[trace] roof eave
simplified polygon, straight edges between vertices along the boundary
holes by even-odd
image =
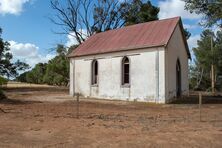
[[[183,30],[184,30],[182,23],[182,22],[181,18],[180,18],[177,24],[180,24],[179,25],[181,29],[183,41],[184,42],[187,53],[189,59],[192,60],[191,56],[187,42],[185,35]],[[176,25],[174,29],[172,34],[171,35],[168,41],[167,42],[166,47],[167,47],[176,29],[176,26],[178,25]]]
[[[126,48],[123,50],[118,51],[114,51],[99,53],[86,54],[82,55],[72,55],[66,56],[69,58],[82,57],[86,56],[99,55],[111,53],[116,53],[128,51],[141,49],[152,48],[160,47],[164,47],[167,45],[165,43],[160,45],[146,46],[138,47],[130,48]]]

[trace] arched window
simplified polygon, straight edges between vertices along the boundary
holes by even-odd
[[[130,65],[128,57],[124,57],[122,60],[122,85],[130,84]]]
[[[92,63],[92,82],[91,80],[92,85],[94,85],[98,84],[98,64],[97,60],[93,60]]]

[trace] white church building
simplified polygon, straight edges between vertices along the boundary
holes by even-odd
[[[187,95],[189,90],[188,81],[188,62],[190,55],[186,39],[184,34],[182,22],[180,17],[173,18],[148,22],[95,34],[90,37],[69,55],[70,61],[70,96],[79,93],[85,97],[104,99],[138,101],[161,103],[167,103],[174,99],[178,98],[183,95]]]

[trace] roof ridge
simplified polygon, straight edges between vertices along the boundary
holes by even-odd
[[[140,23],[127,26],[125,26],[121,28],[112,29],[105,31],[93,34],[93,35],[97,35],[109,32],[114,31],[120,30],[123,29],[127,29],[128,28],[137,26],[151,23],[160,22],[168,20],[178,19],[182,18],[180,16],[176,16],[176,17],[162,19],[160,20],[154,20],[147,22]]]

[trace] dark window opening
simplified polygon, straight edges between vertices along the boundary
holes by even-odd
[[[98,84],[98,64],[97,60],[93,60],[92,65],[92,85]]]
[[[129,84],[130,83],[129,78],[130,80],[130,70],[129,59],[126,57],[124,57],[122,61],[122,85]]]
[[[181,95],[181,68],[179,59],[177,60],[176,69],[176,93],[177,97],[180,97]]]

